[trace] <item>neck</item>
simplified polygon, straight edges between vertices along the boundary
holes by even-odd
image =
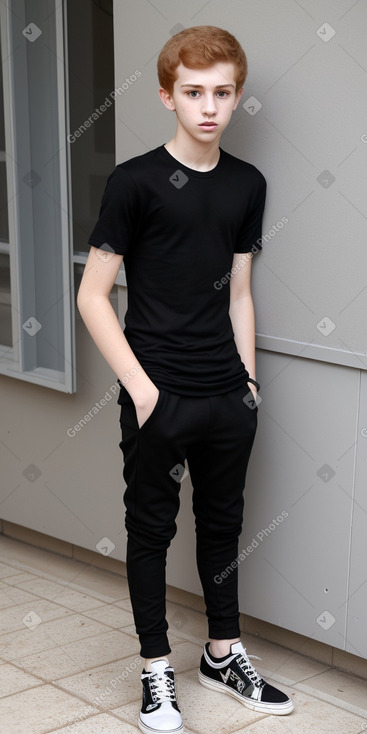
[[[220,156],[219,143],[219,139],[214,140],[210,143],[197,141],[180,128],[178,128],[175,135],[165,146],[168,152],[180,162],[190,168],[200,171],[207,171],[211,170],[217,165]]]

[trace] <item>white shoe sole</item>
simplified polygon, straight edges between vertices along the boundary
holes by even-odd
[[[198,675],[200,683],[206,688],[228,694],[235,698],[248,708],[258,712],[276,715],[286,715],[292,712],[294,708],[292,701],[286,702],[283,704],[275,704],[258,702],[244,697],[241,694],[230,688],[226,684],[215,681],[207,677],[199,670]]]
[[[139,729],[146,734],[182,734],[184,731],[184,726],[182,723],[179,727],[172,729],[167,729],[163,730],[150,727],[148,725],[141,721],[139,716],[138,723]]]

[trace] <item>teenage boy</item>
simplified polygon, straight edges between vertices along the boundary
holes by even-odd
[[[93,339],[118,378],[121,389],[119,398],[124,464],[128,582],[135,624],[145,662],[142,674],[143,700],[138,723],[141,731],[152,734],[182,733],[183,726],[175,692],[174,671],[167,657],[171,650],[167,636],[165,570],[167,550],[175,534],[181,481],[187,459],[192,484],[197,546],[197,564],[204,594],[209,633],[200,663],[199,680],[206,687],[232,695],[250,709],[264,713],[289,714],[294,706],[285,694],[264,681],[253,666],[240,640],[237,566],[238,540],[242,527],[246,471],[257,427],[254,312],[250,286],[251,260],[259,245],[267,184],[258,168],[221,150],[219,140],[239,102],[248,70],[245,53],[233,35],[213,26],[199,26],[180,31],[165,44],[158,58],[159,94],[165,107],[176,114],[177,128],[173,139],[149,152],[117,165],[107,180],[98,220],[88,241],[91,247],[78,295],[78,308]],[[123,332],[108,298],[123,259],[128,287],[128,305]]]

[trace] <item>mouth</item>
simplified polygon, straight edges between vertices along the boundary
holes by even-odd
[[[217,127],[217,123],[209,121],[207,121],[202,123],[198,125],[200,126],[205,127]]]

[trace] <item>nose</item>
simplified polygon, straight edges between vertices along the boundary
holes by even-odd
[[[215,96],[210,93],[208,93],[203,96],[202,103],[202,113],[205,114],[212,116],[212,115],[216,114],[217,110]]]

